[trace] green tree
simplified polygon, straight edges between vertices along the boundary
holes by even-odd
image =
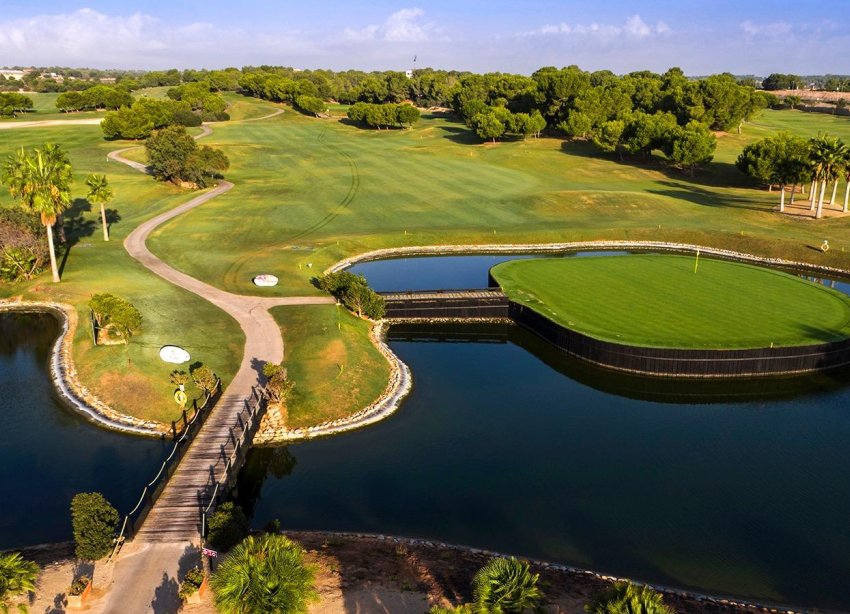
[[[211,368],[202,364],[194,364],[190,369],[190,373],[195,385],[207,394],[211,394],[215,387],[218,380],[215,374]]]
[[[36,563],[26,560],[18,553],[11,553],[0,556],[0,609],[4,614],[8,613],[9,602],[12,598],[24,595],[35,590],[36,583],[39,573],[39,568]],[[26,604],[19,604],[17,609],[24,614],[28,611]]]
[[[288,379],[287,370],[282,365],[278,365],[271,363],[266,363],[263,368],[263,373],[266,378],[266,390],[273,402],[281,402],[286,400],[291,393],[295,385],[292,381]]]
[[[142,326],[142,318],[140,312],[129,302],[119,297],[106,293],[100,293],[92,296],[88,303],[99,329],[114,331],[127,344],[135,331]]]
[[[420,113],[418,109],[409,104],[398,105],[396,114],[398,123],[411,128],[420,118]]]
[[[324,101],[317,97],[308,95],[300,95],[295,100],[295,106],[303,112],[315,115],[317,118],[321,114],[327,111],[327,105]]]
[[[505,614],[520,613],[537,608],[542,598],[542,593],[538,586],[539,575],[531,573],[528,563],[522,562],[512,557],[510,559],[500,558],[493,558],[477,572],[472,582],[474,602],[478,612],[485,614]]]
[[[820,183],[819,195],[817,201],[816,219],[822,218],[823,203],[826,188],[828,183],[837,179],[843,164],[848,154],[846,145],[836,137],[831,137],[827,135],[821,135],[818,137],[810,140],[810,158],[815,181]],[[814,194],[812,203],[814,204]]]
[[[169,181],[175,183],[190,182],[202,187],[206,185],[207,179],[215,176],[229,167],[229,161],[226,155],[221,151],[207,146],[199,147],[183,126],[170,126],[152,134],[147,140],[145,144],[149,166],[154,177],[161,181]]]
[[[70,185],[73,181],[71,165],[66,153],[60,146],[48,143],[27,153],[23,148],[18,153],[8,157],[3,168],[2,179],[9,189],[10,193],[27,212],[38,215],[46,230],[54,283],[60,281],[56,258],[52,229],[59,215],[70,206]]]
[[[494,111],[490,111],[476,115],[473,119],[474,129],[479,138],[486,140],[490,139],[493,143],[505,133],[505,126]]]
[[[227,556],[213,575],[211,580],[216,608],[223,614],[304,614],[310,602],[319,600],[314,585],[314,570],[304,562],[304,550],[285,536],[268,533],[258,537],[248,537]]]
[[[585,611],[589,614],[674,614],[674,610],[664,604],[662,596],[657,592],[647,586],[638,586],[629,582],[618,582],[610,589],[606,591],[591,603],[585,606]]]
[[[242,508],[229,501],[220,505],[207,521],[208,530],[207,541],[218,549],[225,551],[229,550],[237,544],[248,534],[250,527],[249,522]]]
[[[119,519],[118,513],[101,493],[80,493],[74,496],[71,502],[72,525],[75,544],[75,553],[78,559],[93,561],[97,560],[109,553],[112,547],[116,529]]]
[[[712,161],[716,145],[716,139],[703,122],[692,121],[686,127],[677,129],[672,136],[665,152],[670,160],[678,167],[688,171],[692,176],[696,166]]]
[[[802,100],[801,96],[793,95],[789,95],[784,98],[785,104],[788,104],[792,110],[797,106],[801,104]]]
[[[86,184],[89,188],[87,198],[91,203],[100,205],[101,218],[103,229],[104,242],[109,240],[108,226],[106,216],[105,206],[113,197],[113,192],[105,175],[101,174],[89,174],[86,180]]]

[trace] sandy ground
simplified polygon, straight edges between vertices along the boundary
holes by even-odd
[[[87,119],[48,120],[9,122],[0,122],[0,129],[10,129],[27,128],[51,126],[70,125],[99,125],[103,118],[89,118]]]
[[[457,604],[471,600],[470,582],[474,574],[489,558],[486,554],[431,545],[397,543],[372,537],[343,537],[318,533],[294,533],[288,534],[306,548],[308,562],[316,568],[316,587],[321,599],[310,607],[309,614],[423,614],[434,604]],[[76,569],[70,544],[60,544],[38,550],[27,550],[25,555],[36,560],[43,568],[36,593],[29,602],[32,614],[55,614],[78,611],[96,614],[104,611],[106,602],[121,603],[117,595],[105,595],[104,587],[109,587],[110,565],[97,565],[94,571],[95,588],[91,601],[83,610],[68,610],[65,606],[65,594]],[[599,577],[535,567],[546,597],[543,611],[549,614],[579,614],[591,599],[610,585],[610,581]],[[753,613],[761,610],[706,602],[697,598],[678,595],[667,595],[664,600],[681,614],[704,612]],[[183,606],[179,611],[160,600],[160,605],[152,603],[151,610],[159,614],[169,614],[177,611],[192,614],[215,614],[211,597],[207,596],[202,603]],[[125,609],[113,609],[112,613],[135,614]]]

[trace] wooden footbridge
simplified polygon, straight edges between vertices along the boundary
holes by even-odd
[[[490,288],[424,291],[388,292],[380,293],[386,301],[385,317],[390,320],[455,319],[503,319],[508,317],[509,300],[499,287]]]

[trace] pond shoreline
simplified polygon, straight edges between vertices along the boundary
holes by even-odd
[[[152,421],[143,420],[118,412],[101,401],[81,382],[73,360],[73,340],[78,324],[78,314],[72,306],[63,303],[36,301],[20,301],[0,300],[0,312],[48,313],[60,320],[61,330],[51,350],[50,373],[55,389],[64,402],[80,415],[93,424],[109,430],[130,434],[156,438],[164,437],[167,433],[165,425]]]

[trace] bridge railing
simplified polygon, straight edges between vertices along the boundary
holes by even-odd
[[[215,385],[212,390],[206,396],[200,405],[194,402],[192,415],[188,417],[185,411],[182,418],[185,422],[178,434],[175,423],[173,423],[173,432],[175,436],[174,444],[170,453],[163,462],[157,474],[144,488],[136,505],[124,518],[116,543],[116,550],[124,540],[133,536],[138,528],[142,523],[181,461],[192,441],[221,395],[221,380],[217,378]]]
[[[254,387],[251,396],[246,405],[246,410],[239,415],[238,435],[234,437],[234,446],[232,451],[226,459],[222,478],[214,484],[207,506],[201,510],[201,537],[205,538],[207,534],[209,517],[214,513],[219,504],[229,491],[236,476],[244,461],[267,406],[268,398],[264,390]]]

